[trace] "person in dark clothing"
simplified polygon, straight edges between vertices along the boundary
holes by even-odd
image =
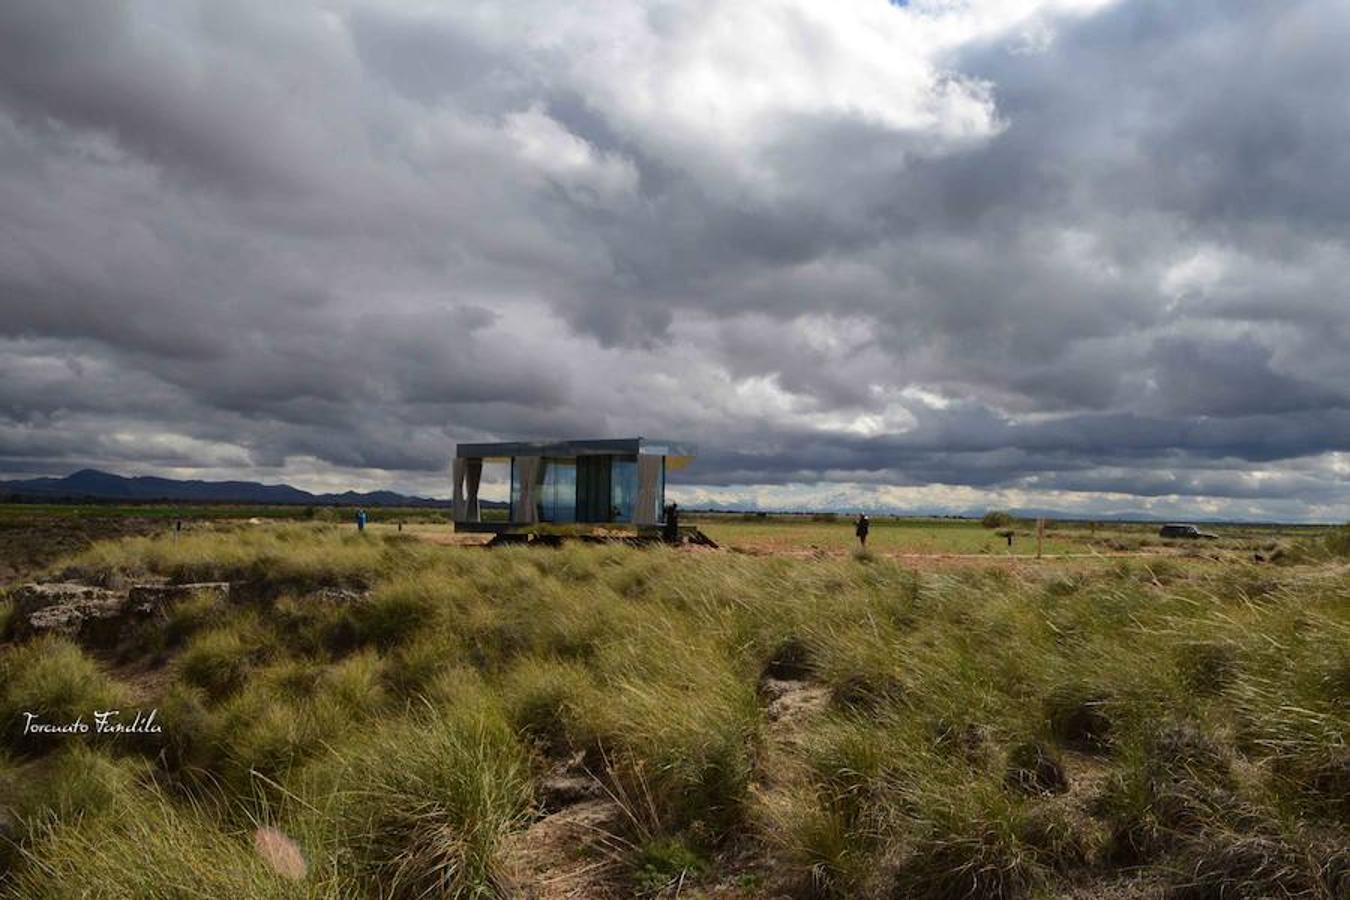
[[[665,521],[663,527],[663,539],[668,543],[677,543],[679,539],[678,522],[678,507],[677,503],[673,502],[666,507],[665,514]]]
[[[861,547],[865,550],[868,535],[870,528],[870,521],[867,515],[860,513],[857,520],[855,528],[855,533],[860,542]]]

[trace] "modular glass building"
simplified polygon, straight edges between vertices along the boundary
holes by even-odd
[[[458,444],[454,464],[454,518],[457,531],[499,531],[538,523],[583,524],[627,523],[637,526],[660,524],[664,516],[666,472],[687,465],[695,453],[691,444],[640,438],[620,439]],[[508,462],[510,467],[509,507],[505,518],[483,519],[478,496],[484,462]]]

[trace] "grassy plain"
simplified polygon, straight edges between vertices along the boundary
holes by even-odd
[[[363,535],[324,523],[205,524],[176,539],[165,533],[100,542],[52,565],[64,577],[113,587],[147,579],[231,581],[232,600],[190,599],[107,647],[56,637],[15,640],[13,602],[0,604],[0,749],[0,898],[693,897],[748,898],[1341,898],[1350,890],[1350,703],[1350,541],[1345,532],[1232,532],[1204,550],[1155,546],[1147,530],[1098,529],[1089,541],[1139,539],[1138,554],[924,568],[904,551],[996,555],[977,525],[873,524],[872,554],[852,555],[848,522],[725,522],[706,525],[719,541],[745,552],[582,546],[488,550],[440,545],[386,526]],[[26,710],[56,721],[110,708],[158,710],[162,735],[25,736],[17,726]],[[1056,537],[1069,553],[1083,544],[1077,526]]]

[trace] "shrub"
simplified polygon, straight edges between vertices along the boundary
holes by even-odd
[[[678,837],[652,839],[638,848],[633,862],[635,887],[645,895],[655,895],[668,888],[682,884],[686,878],[698,876],[708,868],[708,861],[685,841]]]
[[[1016,520],[1010,512],[1001,510],[992,510],[985,513],[981,520],[981,524],[984,528],[991,529],[1007,528],[1015,524]]]

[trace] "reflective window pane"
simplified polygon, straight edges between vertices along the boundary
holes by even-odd
[[[571,523],[575,521],[576,509],[576,466],[574,458],[545,458],[541,465],[537,506],[538,519],[542,522]]]
[[[634,509],[638,488],[637,462],[635,456],[620,456],[614,458],[612,465],[612,489],[611,500],[612,510],[611,519],[616,522],[632,522],[634,518]]]

